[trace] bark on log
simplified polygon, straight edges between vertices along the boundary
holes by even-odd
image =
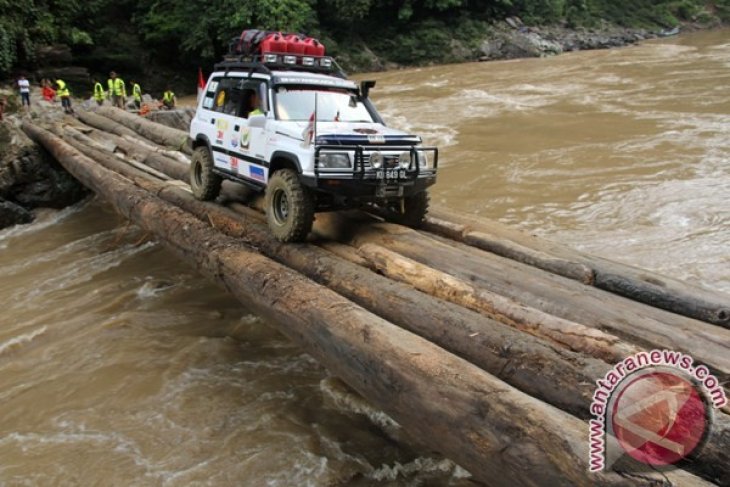
[[[46,147],[64,167],[87,186],[106,197],[122,215],[155,234],[183,259],[196,263],[201,272],[221,283],[249,308],[267,318],[363,395],[400,423],[413,439],[424,444],[431,444],[474,474],[475,478],[493,485],[627,485],[627,477],[613,472],[587,473],[588,450],[584,422],[520,392],[476,367],[417,336],[373,315],[333,292],[251,250],[235,239],[218,234],[207,225],[178,208],[164,202],[82,155],[48,132],[27,123],[22,126],[29,136]],[[633,485],[652,485],[664,477],[679,485],[710,485],[683,470],[659,474],[652,473],[628,477]]]
[[[136,184],[192,213],[228,235],[238,237],[266,253],[271,252],[282,262],[317,280],[392,322],[399,323],[404,315],[416,317],[421,328],[406,321],[405,327],[427,338],[488,371],[503,377],[509,383],[524,385],[524,379],[512,377],[506,363],[485,362],[483,355],[469,353],[468,343],[482,344],[471,335],[459,344],[459,325],[473,318],[469,316],[456,317],[459,321],[453,324],[453,318],[443,314],[415,295],[392,286],[390,282],[351,270],[343,269],[343,262],[327,257],[316,251],[308,259],[307,246],[294,247],[281,244],[272,239],[262,223],[262,214],[245,206],[242,211],[248,218],[243,220],[218,206],[199,202],[193,199],[188,192],[148,179],[148,176],[103,153],[87,148],[96,160],[133,180]],[[532,365],[541,348],[533,348],[528,356],[507,355],[520,350],[507,350],[502,346],[501,358],[518,361],[524,372],[534,375],[539,367],[540,384],[550,383],[550,391],[559,391],[562,398],[570,398],[556,405],[570,411],[565,405],[575,401],[579,417],[586,417],[591,397],[582,391],[593,392],[592,378],[584,379],[574,374],[575,357],[559,357],[568,360],[562,364]],[[722,483],[730,480],[730,418],[721,414],[715,421],[712,433],[700,455],[688,464],[687,468]],[[385,295],[395,297],[398,307],[391,310],[382,307],[389,302],[380,298],[370,301],[362,296],[374,296],[368,289],[377,289]],[[351,247],[326,242],[322,243],[348,259],[352,259]],[[555,401],[554,394],[543,398],[544,391],[529,383],[526,391],[537,397]],[[453,333],[454,339],[448,340],[439,332],[445,329]],[[584,373],[596,377],[604,374],[584,368]],[[289,258],[281,258],[284,250],[293,250]],[[338,286],[342,283],[355,283],[354,286]],[[322,280],[322,269],[326,270],[326,279]],[[555,370],[563,371],[556,379]],[[412,300],[415,307],[407,307]],[[599,365],[602,370],[608,369]]]
[[[591,284],[599,288],[663,309],[730,329],[730,296],[716,291],[693,285],[633,267],[571,250],[553,243],[539,239],[491,221],[463,215],[439,208],[431,210],[424,225],[426,230],[557,274]],[[592,280],[585,280],[588,275],[592,275]]]
[[[180,130],[175,129],[147,120],[142,117],[135,115],[114,107],[101,107],[96,111],[101,115],[117,122],[131,129],[138,134],[159,144],[169,148],[181,151],[187,154],[192,154],[192,149],[188,141],[188,133]]]
[[[78,147],[96,161],[134,181],[139,186],[209,223],[216,229],[249,244],[265,254],[323,284],[380,316],[428,339],[504,380],[517,388],[579,417],[587,418],[595,380],[605,375],[609,368],[605,363],[576,354],[519,332],[459,306],[436,299],[362,268],[315,246],[282,244],[274,239],[258,214],[253,218],[233,213],[217,205],[199,202],[187,191],[156,181],[108,155],[87,147]]]
[[[134,143],[125,137],[110,136],[111,140],[116,147],[116,151],[126,155],[127,157],[140,162],[155,170],[159,171],[171,178],[189,184],[189,163],[182,162],[177,158],[171,157],[166,151],[152,145],[144,143]],[[219,200],[223,202],[248,202],[252,196],[252,191],[242,185],[224,180]],[[105,150],[97,144],[74,146],[83,152],[87,147]],[[104,132],[95,132],[90,134],[93,141],[97,141]],[[67,127],[63,126],[62,133],[55,133],[63,137],[63,132],[67,131]],[[73,130],[68,134],[73,136]]]
[[[598,358],[610,363],[616,363],[642,350],[638,347],[621,342],[619,338],[596,329],[562,319],[489,291],[477,288],[464,281],[441,271],[431,268],[374,244],[365,244],[359,248],[359,253],[369,261],[386,276],[411,285],[423,292],[454,303],[483,314],[502,323],[533,335],[553,341],[574,351]]]
[[[137,136],[136,132],[128,128],[105,117],[92,112],[84,111],[79,110],[76,115],[79,120],[88,125],[112,134],[119,136],[129,135],[130,136]]]
[[[730,378],[730,330],[650,307],[592,287],[503,258],[471,249],[454,242],[446,243],[406,228],[388,224],[372,224],[357,230],[351,242],[357,246],[367,243],[375,243],[407,257],[466,281],[479,288],[486,289],[562,318],[608,332],[644,348],[659,348],[682,351],[712,368],[724,382]]]

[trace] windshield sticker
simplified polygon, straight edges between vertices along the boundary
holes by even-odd
[[[310,85],[316,85],[326,87],[333,87],[348,88],[352,89],[356,88],[356,84],[350,81],[333,79],[323,78],[292,77],[278,77],[274,79],[276,84],[287,84]]]
[[[207,91],[211,91],[213,92],[217,90],[218,85],[218,81],[212,81],[209,85],[209,86]]]
[[[204,98],[203,107],[207,109],[208,109],[212,108],[213,104],[213,100],[214,101],[212,96]]]

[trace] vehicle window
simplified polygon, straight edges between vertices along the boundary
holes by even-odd
[[[345,90],[315,89],[304,87],[281,87],[277,89],[275,104],[278,119],[288,121],[308,121],[315,111],[315,97],[317,106],[317,121],[366,122],[374,122],[371,114],[354,93]]]
[[[238,117],[248,118],[251,113],[257,109],[263,114],[267,112],[266,93],[266,82],[262,80],[255,80],[237,77],[238,78],[221,78],[217,84],[215,94],[207,93],[206,97],[210,96],[212,101],[212,109],[218,112]]]
[[[240,85],[241,93],[241,105],[240,116],[247,118],[253,114],[264,114],[268,111],[267,94],[267,85],[265,81],[261,80],[243,80]]]
[[[216,94],[220,81],[220,77],[211,80],[207,87],[202,106],[206,109],[214,109],[215,99]]]
[[[234,89],[240,78],[221,78],[218,82],[213,100],[213,105],[212,109],[218,112],[231,115],[236,115],[237,111],[237,107],[240,102],[240,92]]]

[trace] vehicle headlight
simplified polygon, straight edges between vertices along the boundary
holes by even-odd
[[[342,168],[351,168],[350,160],[347,154],[343,153],[325,153],[319,155],[319,164],[321,168],[327,168],[331,169]]]
[[[411,161],[411,153],[409,152],[404,152],[399,155],[399,167],[402,169],[408,169],[410,165]]]
[[[384,159],[382,153],[378,152],[373,152],[370,156],[370,163],[373,169],[380,169],[383,165]]]
[[[423,151],[417,151],[419,167],[422,169],[433,169],[432,163],[429,157],[427,152]]]

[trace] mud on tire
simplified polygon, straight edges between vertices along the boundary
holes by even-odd
[[[315,203],[314,198],[310,191],[300,183],[297,173],[290,169],[283,169],[274,173],[270,178],[266,192],[265,205],[268,224],[274,237],[281,242],[290,242],[303,241],[311,230],[314,217]]]
[[[203,146],[195,149],[191,158],[190,173],[190,185],[194,196],[199,200],[207,201],[216,199],[220,192],[222,181],[221,177],[213,172],[214,165],[211,154],[207,147]]]
[[[403,204],[403,211],[401,211],[400,205],[396,204],[388,207],[385,216],[386,220],[395,223],[415,228],[417,228],[421,226],[428,211],[429,203],[429,196],[427,191],[422,191],[410,196],[404,197]]]

